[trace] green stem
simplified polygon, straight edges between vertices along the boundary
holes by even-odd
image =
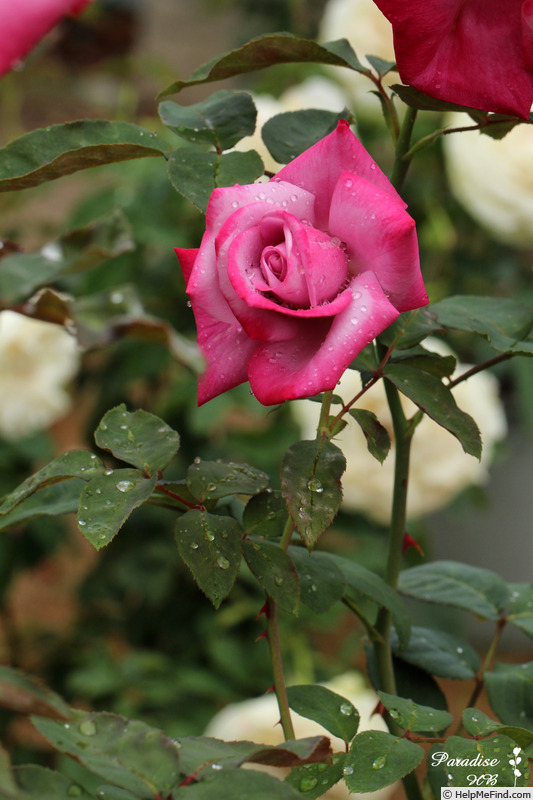
[[[289,515],[280,541],[280,546],[282,550],[286,552],[290,544],[292,538],[292,534],[295,527],[292,519]]]
[[[503,353],[478,365],[476,365],[453,380],[448,385],[450,389],[455,387],[460,383],[468,379],[472,376],[493,366],[509,359],[513,357],[514,353]]]
[[[274,687],[280,713],[280,718],[285,740],[294,739],[295,735],[288,701],[282,661],[279,635],[278,614],[277,606],[274,600],[269,596],[267,596],[267,634],[270,653]]]
[[[472,693],[465,707],[466,708],[472,708],[476,705],[484,685],[484,677],[486,673],[491,667],[502,633],[507,621],[507,617],[500,617],[498,621],[494,635],[482,666],[475,679],[475,685]],[[454,735],[458,735],[462,732],[463,724],[461,721]]]
[[[317,437],[329,434],[329,418],[333,391],[328,389],[323,395],[320,416],[317,428]]]
[[[405,416],[397,389],[385,379],[385,389],[392,418],[395,440],[395,470],[388,551],[384,579],[392,589],[396,589],[400,572],[406,523],[406,512],[410,451],[413,430]],[[395,694],[396,690],[390,643],[391,612],[383,607],[379,613],[376,628],[382,639],[374,644],[380,686],[382,690]]]
[[[411,158],[407,155],[409,151],[412,134],[417,115],[417,110],[410,107],[407,107],[398,138],[396,145],[396,154],[395,161],[390,181],[399,193],[402,189],[405,178],[411,162]]]

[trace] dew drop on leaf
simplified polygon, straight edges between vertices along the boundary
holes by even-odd
[[[349,703],[345,702],[347,703],[342,703],[340,707],[340,713],[346,716],[349,716],[353,714],[353,706]]]
[[[119,481],[116,485],[117,490],[123,493],[127,492],[132,489],[134,485],[132,481],[126,480],[122,480],[124,481]]]
[[[386,757],[384,756],[378,756],[380,757],[376,758],[372,764],[372,768],[377,770],[381,769],[385,766],[386,762]]]
[[[317,778],[313,776],[306,776],[301,779],[299,787],[301,792],[309,791],[315,788],[318,782]]]
[[[80,722],[80,732],[85,736],[92,736],[96,734],[96,725],[92,720],[88,719]]]
[[[217,564],[221,569],[226,570],[230,565],[230,563],[228,559],[221,555],[217,557]]]
[[[353,774],[354,770],[354,768],[350,766],[345,766],[343,769],[343,774],[347,776],[349,776]]]

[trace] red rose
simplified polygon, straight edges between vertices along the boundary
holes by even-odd
[[[285,166],[270,182],[214,189],[207,208],[206,230],[199,250],[177,250],[198,328],[198,343],[208,364],[199,384],[199,404],[247,380],[258,400],[266,406],[332,389],[356,355],[402,312],[428,303],[420,271],[415,225],[395,189],[342,120],[335,131]]]
[[[91,0],[0,0],[0,76],[8,71],[20,61],[63,17],[80,13]]]
[[[375,0],[376,4],[392,24],[397,64],[402,81],[435,98],[474,108],[528,118],[533,99],[533,0]]]

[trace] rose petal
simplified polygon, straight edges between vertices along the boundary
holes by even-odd
[[[517,115],[527,119],[533,100],[533,74],[525,68],[531,64],[532,55],[529,49],[524,61],[523,39],[522,0],[445,0],[374,0],[393,25],[395,54],[401,79],[433,97],[484,110]],[[529,15],[529,6],[525,5],[525,20]]]
[[[198,388],[198,405],[201,405],[216,396],[248,380],[247,369],[248,362],[256,347],[256,343],[251,341],[238,323],[228,324],[215,319],[204,309],[193,306],[198,333],[198,344],[206,360],[206,370],[199,379]]]
[[[398,312],[389,302],[372,272],[353,277],[348,291],[351,295],[350,305],[330,321],[324,320],[315,320],[306,324],[302,322],[299,335],[290,341],[259,345],[251,357],[248,368],[250,385],[259,402],[265,405],[274,405],[290,399],[312,396],[320,392],[333,389],[343,373],[355,356],[380,333],[397,318]]]
[[[257,218],[257,212],[252,210],[257,203],[263,204],[267,211],[274,207],[283,208],[293,213],[300,219],[308,219],[310,223],[314,225],[314,199],[313,195],[301,188],[274,178],[270,182],[246,185],[237,184],[231,187],[218,187],[211,193],[206,212],[206,229],[216,236],[224,224],[226,228],[226,235],[232,235],[232,226],[228,223],[236,212],[240,212],[234,223],[238,228],[249,227]],[[247,222],[248,213],[250,217]]]
[[[0,4],[0,75],[4,74],[19,62],[63,17],[80,13],[90,0],[28,0],[4,0]]]
[[[372,270],[393,305],[401,312],[427,304],[428,300],[420,270],[417,239],[414,221],[394,198],[359,176],[344,171],[336,185],[331,202],[329,225],[330,232],[346,243],[351,275]]]
[[[178,258],[179,262],[185,280],[186,286],[189,281],[194,264],[199,251],[198,248],[187,249],[174,247],[174,249]]]
[[[256,225],[238,234],[233,240],[228,251],[219,251],[219,265],[228,275],[235,291],[247,304],[257,307],[279,308],[281,312],[299,311],[325,305],[342,291],[348,277],[347,258],[340,241],[318,230],[300,223],[293,215],[278,211],[266,216]],[[265,263],[265,252],[275,253],[282,271],[279,276],[266,274],[268,267]],[[262,302],[263,298],[269,300],[266,305]]]
[[[522,43],[525,65],[526,69],[533,71],[533,0],[524,0],[522,7]]]
[[[315,226],[323,230],[327,230],[330,200],[340,174],[344,170],[355,172],[397,199],[397,201],[405,205],[387,178],[351,131],[346,120],[340,120],[336,130],[317,143],[280,170],[273,180],[282,180],[311,192],[315,197]]]
[[[235,197],[235,190],[254,189],[253,199],[255,202],[234,211],[221,227],[216,238],[216,268],[218,272],[218,285],[232,313],[252,338],[271,340],[290,339],[296,332],[294,325],[288,318],[272,319],[270,313],[252,308],[237,294],[228,274],[229,256],[230,245],[242,231],[253,230],[264,217],[274,213],[285,215],[284,202],[296,215],[307,214],[314,219],[313,203],[315,199],[306,191],[282,182],[274,184],[260,184],[249,187],[231,187],[232,193],[229,198]],[[198,279],[202,286],[206,278],[212,285],[211,271],[212,260],[210,255],[205,275]],[[220,193],[215,200],[214,206],[222,201]],[[244,202],[250,193],[244,191],[242,201]],[[276,202],[268,203],[268,198],[276,197]],[[232,207],[236,200],[232,200],[230,206]],[[216,228],[215,221],[211,227]],[[264,187],[269,193],[263,192]],[[264,193],[266,199],[261,198]],[[255,201],[256,196],[261,199]]]

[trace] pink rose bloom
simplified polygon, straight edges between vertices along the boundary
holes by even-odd
[[[214,189],[207,208],[206,230],[199,249],[177,249],[198,329],[198,342],[208,365],[200,379],[198,400],[201,404],[247,380],[258,400],[266,406],[332,389],[356,355],[403,312],[428,303],[420,271],[415,225],[399,195],[345,123],[341,121],[336,130],[281,169],[270,182]]]
[[[402,81],[435,98],[479,109],[528,118],[533,99],[533,0],[375,0],[376,4],[392,24],[397,64]]]
[[[0,76],[8,71],[22,59],[63,17],[80,13],[91,0],[0,0]]]

